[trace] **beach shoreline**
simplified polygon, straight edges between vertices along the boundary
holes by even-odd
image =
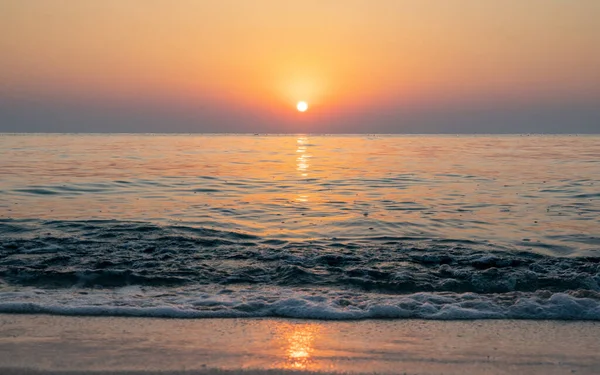
[[[20,375],[84,373],[95,374],[235,374],[273,374],[303,371],[321,373],[480,374],[594,374],[600,372],[600,361],[596,352],[600,330],[599,322],[492,320],[446,321],[406,320],[324,321],[269,318],[235,319],[171,319],[0,314],[0,369],[3,374]]]

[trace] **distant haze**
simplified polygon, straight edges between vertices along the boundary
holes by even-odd
[[[345,0],[315,0],[293,1],[269,0],[174,1],[162,0],[3,0],[0,4],[0,132],[147,132],[324,133],[600,133],[600,0],[549,1],[545,0]],[[296,111],[297,101],[308,101],[309,111],[301,114]]]

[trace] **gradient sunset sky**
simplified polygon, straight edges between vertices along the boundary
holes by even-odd
[[[588,0],[220,0],[0,0],[0,132],[182,132],[369,133],[600,133],[600,0]],[[302,99],[311,106],[306,113],[296,112],[296,103]]]

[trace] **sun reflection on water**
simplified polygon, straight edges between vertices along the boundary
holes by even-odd
[[[303,178],[308,176],[308,170],[310,166],[309,161],[311,155],[307,153],[307,149],[308,137],[302,136],[297,139],[298,146],[296,151],[299,155],[297,158],[297,170]]]
[[[309,139],[305,136],[300,136],[297,140],[297,148],[296,152],[298,156],[296,160],[296,168],[299,174],[303,178],[307,178],[309,174],[309,169],[310,165],[309,161],[311,157],[311,155],[307,153]],[[296,201],[303,203],[308,202],[309,198],[308,194],[301,194],[296,197]]]
[[[279,327],[279,334],[282,339],[281,343],[285,360],[283,367],[287,369],[303,370],[314,369],[315,365],[313,357],[315,339],[319,336],[320,327],[315,324],[284,324]]]

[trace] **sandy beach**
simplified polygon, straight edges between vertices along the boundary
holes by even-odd
[[[454,321],[388,320],[349,322],[271,319],[203,319],[195,320],[95,317],[70,317],[39,315],[0,315],[0,368],[2,374],[127,373],[214,373],[284,373],[292,371],[359,373],[440,374],[596,374],[600,372],[600,359],[597,354],[600,324],[591,322],[489,320],[485,321]]]

